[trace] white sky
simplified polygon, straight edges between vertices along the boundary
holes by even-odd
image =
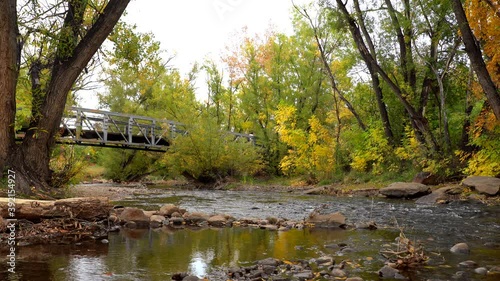
[[[231,38],[245,27],[248,27],[248,34],[264,34],[272,24],[274,30],[288,34],[292,32],[291,18],[292,0],[132,0],[127,9],[127,14],[124,19],[128,23],[137,25],[138,32],[150,32],[154,34],[156,40],[161,42],[161,48],[166,51],[166,56],[176,54],[170,65],[179,69],[183,75],[188,73],[195,62],[201,63],[207,58],[211,58],[217,61],[227,45],[231,43]],[[89,98],[81,101],[82,107],[97,108],[97,98]],[[197,81],[198,90],[197,95],[202,99],[205,91],[203,87],[204,81]],[[311,0],[294,0],[295,4],[300,5],[311,2]],[[198,80],[204,80],[201,76]]]

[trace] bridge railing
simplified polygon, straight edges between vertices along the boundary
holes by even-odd
[[[148,149],[157,150],[165,150],[171,139],[178,133],[186,133],[182,128],[182,124],[174,121],[160,120],[148,117],[98,110],[75,107],[70,107],[61,122],[61,141],[74,142],[78,144],[95,145],[106,145]]]

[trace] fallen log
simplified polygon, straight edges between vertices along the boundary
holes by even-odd
[[[107,218],[112,207],[107,197],[83,197],[81,198],[71,198],[52,201],[44,200],[38,200],[16,199],[15,203],[12,198],[0,198],[0,217],[11,219],[24,219],[32,221],[37,221],[42,219],[57,218],[71,218],[87,220],[95,220]],[[11,216],[9,210],[13,205],[14,202],[14,217]]]

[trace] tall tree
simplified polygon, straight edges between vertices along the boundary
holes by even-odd
[[[453,10],[457,20],[466,51],[470,59],[472,68],[473,68],[478,78],[479,82],[494,113],[496,117],[496,119],[500,121],[500,95],[497,87],[493,81],[489,73],[483,58],[482,52],[479,44],[471,29],[462,5],[461,0],[452,0]],[[498,26],[494,27],[498,29]],[[494,47],[498,49],[498,46]]]
[[[37,21],[36,17],[46,17],[50,12],[54,12],[54,17],[49,19],[53,25],[58,27],[51,36],[52,41],[47,43],[50,53],[43,64],[43,68],[31,66],[33,104],[32,112],[36,113],[31,117],[30,126],[21,144],[14,145],[12,129],[1,129],[10,125],[3,122],[10,122],[15,114],[15,88],[16,80],[19,70],[19,63],[11,64],[18,61],[19,51],[22,47],[22,43],[17,41],[17,0],[2,1],[1,18],[10,24],[1,24],[0,37],[6,44],[2,44],[2,59],[0,63],[0,69],[6,72],[0,78],[1,89],[0,104],[6,107],[0,129],[6,137],[0,139],[2,154],[5,154],[5,147],[9,147],[6,162],[9,167],[16,171],[16,186],[20,192],[31,193],[35,190],[43,192],[51,190],[51,171],[49,167],[50,153],[53,147],[68,96],[75,82],[89,62],[113,29],[130,1],[126,0],[110,0],[102,5],[86,0],[70,0],[52,4],[45,8],[44,15],[36,14],[41,8],[36,1],[27,1],[20,6],[26,9],[32,9],[31,14],[35,14],[35,18],[23,21],[25,31],[31,33],[48,31],[33,29],[30,25]],[[38,84],[38,76],[43,74],[42,69],[47,69],[46,85]],[[59,16],[63,15],[62,21]]]

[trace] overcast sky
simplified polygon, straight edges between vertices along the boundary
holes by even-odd
[[[288,34],[292,32],[291,18],[292,0],[132,0],[126,9],[127,15],[123,18],[127,23],[136,24],[139,32],[150,32],[154,34],[156,40],[161,42],[161,48],[171,55],[176,54],[170,65],[179,69],[182,74],[187,74],[195,62],[203,62],[205,58],[212,58],[217,61],[227,44],[231,43],[231,38],[246,26],[249,34],[264,34],[272,24],[274,30]],[[82,107],[97,108],[97,98],[82,99]],[[197,95],[203,100],[203,81],[197,81],[198,90]],[[311,0],[293,0],[298,5],[311,2]]]

